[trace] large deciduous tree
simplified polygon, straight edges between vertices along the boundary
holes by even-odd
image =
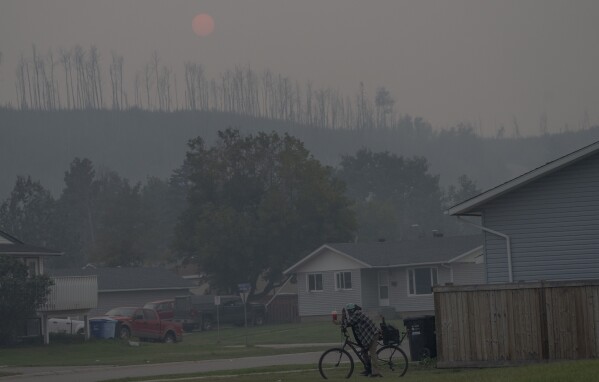
[[[93,208],[94,191],[93,186],[95,175],[95,170],[91,161],[86,158],[76,158],[71,162],[69,170],[65,172],[64,180],[65,186],[58,201],[58,212],[60,248],[64,251],[65,255],[55,261],[55,265],[62,266],[78,266],[85,265],[89,260],[89,252],[96,235]]]
[[[94,191],[93,210],[95,225],[95,239],[92,245],[90,253],[91,259],[96,263],[108,266],[121,266],[140,265],[143,261],[143,253],[141,249],[140,242],[142,225],[141,220],[140,185],[131,186],[128,180],[111,171],[104,171],[96,178],[93,184]]]
[[[165,263],[173,260],[173,254],[171,246],[174,238],[174,230],[179,216],[185,208],[186,204],[184,189],[181,189],[176,181],[169,182],[154,177],[150,177],[142,188],[140,194],[141,202],[140,220],[142,228],[141,227],[140,246],[144,255],[144,261],[148,264],[156,265]]]
[[[320,164],[297,138],[286,135],[260,133],[242,137],[239,131],[229,129],[220,133],[214,147],[207,147],[201,138],[191,139],[185,162],[176,174],[187,179],[189,209],[184,212],[177,228],[176,246],[182,256],[196,259],[201,267],[213,277],[212,285],[223,291],[232,291],[238,283],[249,282],[254,292],[259,277],[265,278],[266,286],[262,293],[270,291],[281,279],[281,272],[310,251],[328,241],[346,241],[352,238],[356,222],[349,201],[344,195],[344,185],[333,177],[331,169]]]
[[[44,275],[29,275],[27,266],[21,261],[8,256],[0,256],[0,345],[10,344],[14,342],[20,326],[24,325],[25,320],[35,316],[35,312],[37,307],[46,301],[52,281],[50,278]]]
[[[0,228],[14,235],[31,244],[46,246],[54,246],[54,216],[56,203],[49,191],[42,186],[39,182],[33,180],[29,177],[18,176],[14,187],[10,195],[0,206]]]
[[[65,187],[58,201],[58,207],[59,247],[65,252],[65,256],[55,261],[52,265],[63,267],[81,266],[89,262],[93,262],[107,266],[122,266],[139,264],[143,261],[140,243],[142,225],[141,218],[140,185],[131,186],[128,181],[112,171],[106,170],[97,175],[92,162],[88,159],[75,158],[65,174]]]
[[[442,194],[439,184],[439,177],[428,173],[429,162],[423,157],[406,158],[387,152],[375,153],[367,149],[361,149],[353,156],[344,156],[337,173],[340,179],[346,182],[349,196],[355,200],[358,217],[358,240],[363,241],[372,241],[381,239],[396,240],[419,236],[431,230],[442,228]]]

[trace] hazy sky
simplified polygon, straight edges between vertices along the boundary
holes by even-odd
[[[346,95],[355,95],[362,80],[372,99],[376,88],[384,86],[392,92],[399,112],[423,117],[439,128],[449,127],[461,122],[468,122],[481,127],[483,134],[493,134],[501,124],[511,131],[515,117],[523,133],[538,134],[540,116],[546,112],[549,131],[558,131],[568,124],[570,129],[578,129],[587,114],[591,124],[599,124],[599,0],[440,0],[436,1],[420,0],[216,0],[210,1],[142,0],[0,0],[0,104],[15,100],[14,72],[20,55],[31,56],[32,43],[42,52],[95,44],[102,54],[101,66],[107,71],[112,50],[125,58],[125,80],[132,83],[135,71],[151,60],[152,51],[157,51],[164,64],[172,67],[181,82],[184,62],[201,62],[210,78],[238,65],[249,65],[258,72],[268,69],[304,83],[311,80],[314,88],[334,88]],[[190,24],[197,13],[209,13],[215,21],[214,32],[205,38],[195,35]]]

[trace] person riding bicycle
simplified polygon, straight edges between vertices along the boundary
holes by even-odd
[[[351,327],[353,331],[355,340],[364,350],[368,350],[370,358],[368,364],[365,364],[365,371],[361,374],[372,377],[382,377],[377,366],[377,356],[376,352],[380,333],[379,329],[370,318],[363,313],[361,307],[352,303],[350,303],[345,306],[345,310],[348,314],[347,320],[344,314],[342,320],[342,325],[344,328]],[[368,358],[364,357],[367,362]]]

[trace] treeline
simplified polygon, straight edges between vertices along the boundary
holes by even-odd
[[[237,130],[221,131],[213,146],[198,138],[191,141],[185,160],[166,180],[153,177],[134,184],[114,171],[96,168],[90,159],[75,158],[64,174],[64,187],[56,198],[39,182],[28,176],[18,176],[10,195],[0,204],[0,228],[28,243],[62,250],[66,254],[50,265],[54,267],[79,266],[91,263],[109,266],[154,265],[195,258],[202,253],[231,253],[247,251],[250,245],[234,245],[247,240],[255,250],[247,256],[264,256],[268,247],[274,259],[291,251],[292,242],[294,257],[277,262],[279,271],[326,241],[354,241],[401,240],[430,235],[433,229],[450,235],[467,233],[467,227],[458,226],[456,221],[443,215],[444,208],[479,192],[473,181],[464,175],[452,186],[443,189],[439,184],[439,176],[430,173],[428,161],[422,157],[403,157],[387,152],[375,152],[365,149],[343,157],[339,166],[335,168],[323,165],[310,154],[301,141],[288,135],[262,133],[243,135]],[[238,273],[219,263],[221,274]],[[293,239],[275,236],[276,232],[292,235]],[[209,244],[220,237],[219,246]],[[299,237],[299,227],[306,231]],[[205,232],[199,239],[198,232]]]
[[[143,181],[148,175],[165,179],[183,160],[186,142],[191,138],[200,135],[210,143],[214,141],[218,131],[228,127],[238,128],[249,134],[264,131],[275,131],[292,135],[301,139],[318,160],[328,165],[337,166],[342,156],[367,148],[375,152],[387,151],[402,157],[422,156],[427,158],[433,173],[439,174],[441,184],[446,187],[464,173],[483,189],[494,186],[599,139],[599,128],[524,138],[487,138],[477,135],[471,126],[463,125],[444,130],[428,130],[426,121],[418,118],[406,118],[405,126],[396,130],[337,130],[300,126],[275,120],[245,117],[232,113],[189,111],[165,112],[136,110],[116,111],[106,110],[28,111],[0,108],[0,171],[7,180],[0,183],[0,199],[5,198],[17,175],[29,175],[39,180],[56,195],[60,192],[62,174],[74,157],[89,158],[97,165],[110,168],[134,182]]]
[[[142,68],[138,68],[127,78],[125,74],[125,57],[113,52],[106,70],[102,65],[101,57],[95,44],[86,49],[78,45],[71,49],[62,49],[56,55],[52,51],[41,55],[33,45],[31,56],[21,56],[15,72],[16,108],[23,110],[96,110],[102,109],[125,110],[133,108],[156,111],[172,111],[176,110],[224,112],[259,118],[274,119],[305,126],[336,129],[395,129],[409,126],[405,116],[396,112],[394,98],[388,89],[379,86],[373,98],[367,94],[364,84],[360,82],[358,92],[352,96],[347,96],[334,89],[319,89],[309,82],[304,84],[267,69],[261,72],[254,71],[250,66],[228,69],[214,77],[209,77],[201,63],[187,62],[183,67],[183,78],[178,78],[173,68],[164,63],[156,51]]]

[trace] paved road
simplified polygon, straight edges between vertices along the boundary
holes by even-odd
[[[152,376],[166,374],[175,374],[205,372],[220,370],[231,370],[255,367],[297,364],[307,364],[312,363],[316,366],[322,351],[305,353],[285,354],[267,356],[185,362],[124,366],[97,366],[75,367],[53,367],[3,368],[2,371],[12,371],[22,373],[21,375],[0,378],[0,382],[12,381],[19,382],[77,382],[100,381],[118,378]]]

